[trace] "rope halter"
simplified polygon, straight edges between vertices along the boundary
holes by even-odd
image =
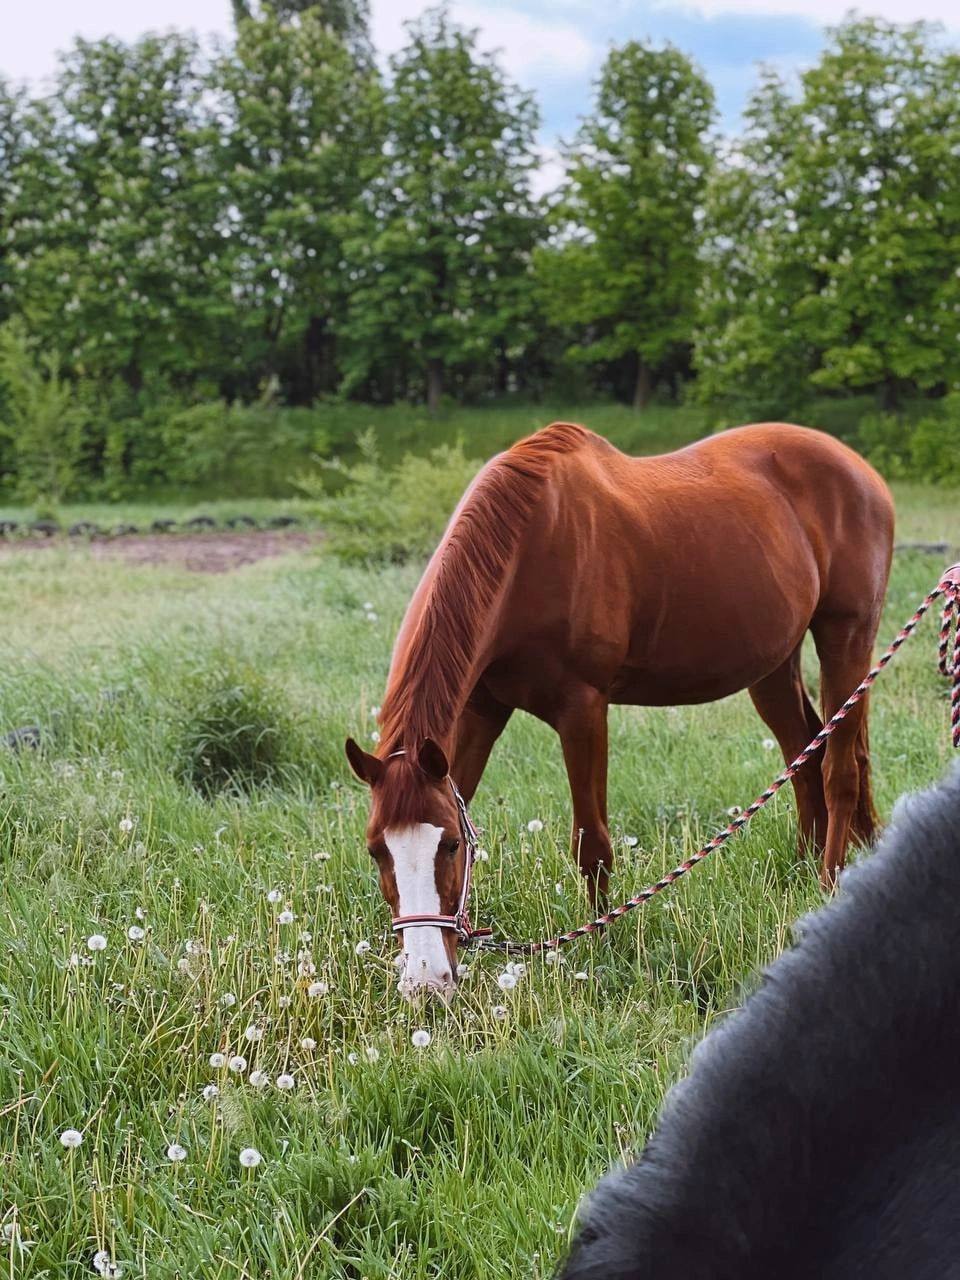
[[[487,937],[492,933],[491,929],[477,929],[472,926],[469,915],[469,901],[472,887],[473,867],[478,852],[479,834],[470,818],[465,800],[449,773],[447,779],[457,808],[460,836],[464,849],[464,874],[456,909],[453,914],[432,914],[424,913],[392,916],[392,929],[395,934],[401,934],[405,929],[429,927],[455,931],[460,941],[466,942]],[[406,754],[403,749],[390,753],[389,758]]]

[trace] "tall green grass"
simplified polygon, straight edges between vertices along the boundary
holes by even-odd
[[[227,1280],[549,1276],[566,1244],[577,1200],[604,1168],[641,1147],[692,1040],[739,997],[744,981],[788,941],[793,920],[821,901],[813,867],[796,861],[792,799],[784,794],[741,838],[661,898],[551,965],[532,960],[512,991],[497,986],[502,959],[466,957],[470,968],[452,1005],[407,1006],[396,993],[389,922],[363,842],[366,796],[340,759],[345,734],[370,740],[393,637],[416,578],[416,567],[345,568],[314,550],[215,577],[94,560],[75,548],[9,558],[0,577],[0,728],[37,720],[51,731],[40,753],[2,754],[0,845],[0,1257],[5,1275],[84,1278],[101,1249],[130,1276]],[[611,717],[611,819],[618,850],[614,895],[625,897],[688,853],[775,774],[780,761],[744,694],[715,705],[674,710],[615,709]],[[588,905],[567,854],[569,803],[558,746],[544,725],[516,715],[496,751],[473,807],[489,857],[478,866],[475,916],[509,934],[537,936],[584,919]],[[204,709],[192,690],[213,688],[225,659],[268,682],[267,712],[290,738],[282,771],[206,798],[178,775],[181,729]],[[899,793],[935,779],[947,765],[947,706],[930,623],[877,685],[871,722],[878,799],[886,813]],[[958,494],[913,486],[899,491],[902,528],[914,536],[960,543]],[[881,637],[890,637],[942,568],[936,556],[898,556]],[[213,1053],[247,1058],[243,1073],[209,1065]],[[253,1147],[263,1156],[257,1168],[241,1167],[240,1151]],[[84,1135],[72,1151],[58,1140],[67,1127]],[[431,1033],[426,1049],[410,1043],[415,1029]],[[187,1149],[183,1161],[167,1159],[171,1143]]]

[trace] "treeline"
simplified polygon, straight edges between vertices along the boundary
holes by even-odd
[[[260,410],[297,431],[296,409],[334,396],[370,402],[476,400],[500,393],[619,396],[642,409],[652,395],[695,395],[731,415],[797,412],[813,394],[873,392],[887,409],[918,396],[942,397],[960,385],[960,58],[933,27],[851,19],[831,32],[823,55],[794,88],[767,71],[750,99],[742,138],[719,139],[711,85],[683,52],[634,40],[610,51],[579,132],[563,147],[563,176],[557,191],[535,197],[539,118],[535,101],[439,7],[414,24],[384,75],[373,58],[363,0],[234,0],[235,38],[209,50],[188,34],[149,35],[133,44],[79,41],[63,57],[52,93],[35,97],[0,82],[0,419],[6,426],[0,473],[47,476],[40,487],[63,491],[59,469],[139,483],[170,476],[176,452],[198,438],[215,455],[233,432],[264,442]]]

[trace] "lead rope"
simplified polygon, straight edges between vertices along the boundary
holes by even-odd
[[[941,674],[952,680],[950,726],[952,746],[960,749],[960,566],[960,562],[947,569],[936,586],[925,598],[912,616],[904,625],[878,661],[844,703],[804,749],[753,802],[697,851],[656,882],[646,887],[617,907],[578,927],[549,939],[523,942],[469,934],[465,940],[481,948],[506,952],[517,951],[533,954],[552,952],[585,936],[597,933],[669,887],[746,827],[749,822],[824,744],[850,712],[866,695],[882,671],[889,664],[935,601],[941,596],[945,598],[939,634],[938,665]],[[460,798],[461,817],[466,818],[466,807]]]

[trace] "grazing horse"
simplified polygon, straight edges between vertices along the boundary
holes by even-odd
[[[411,601],[397,638],[380,717],[380,747],[375,755],[347,742],[349,763],[373,791],[367,838],[395,923],[404,920],[401,989],[410,994],[424,985],[447,993],[455,982],[458,910],[469,866],[458,797],[472,797],[493,745],[517,707],[552,725],[560,737],[573,803],[573,849],[594,901],[605,898],[612,855],[607,822],[607,712],[609,704],[667,705],[717,700],[745,688],[791,761],[822,726],[805,692],[800,671],[801,644],[809,628],[820,656],[823,717],[831,716],[868,671],[892,555],[893,508],[881,478],[850,449],[825,434],[795,426],[768,423],[733,429],[662,457],[631,458],[582,426],[556,422],[489,461],[466,491]],[[794,778],[801,844],[821,853],[824,884],[832,884],[851,838],[868,842],[875,830],[864,701],[855,708],[825,746]]]
[[[960,1276],[960,1018],[960,953],[956,941],[960,906],[960,768],[939,787],[900,806],[876,853],[844,876],[839,897],[802,923],[797,947],[778,958],[742,1010],[725,1018],[694,1051],[688,1077],[670,1091],[658,1127],[636,1166],[607,1176],[587,1201],[563,1280],[940,1280]]]

